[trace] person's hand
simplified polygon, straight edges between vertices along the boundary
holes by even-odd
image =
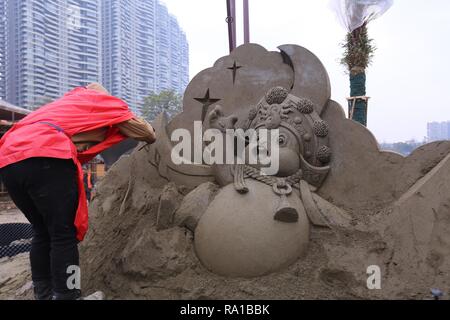
[[[149,144],[153,144],[156,140],[156,135],[154,131],[153,130],[152,134],[151,134],[147,137],[146,142]]]
[[[145,123],[148,129],[149,133],[149,135],[146,141],[147,143],[151,144],[155,142],[156,140],[156,134],[155,130],[151,125],[150,123],[149,123],[144,119],[140,117],[139,120],[140,120]]]
[[[78,143],[76,144],[77,152],[80,153],[81,153],[88,150],[92,145],[92,143]]]

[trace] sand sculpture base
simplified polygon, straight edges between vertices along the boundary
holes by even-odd
[[[81,247],[82,285],[85,291],[102,290],[111,298],[185,299],[278,299],[389,298],[420,299],[430,297],[430,288],[438,288],[450,295],[450,142],[436,142],[421,147],[405,158],[396,153],[380,151],[373,135],[364,127],[346,118],[342,108],[330,98],[330,87],[325,69],[314,55],[302,47],[290,45],[280,46],[280,52],[270,52],[253,43],[238,48],[230,55],[219,59],[212,68],[202,71],[190,83],[184,96],[184,110],[168,124],[162,115],[154,121],[159,141],[147,149],[137,148],[131,155],[122,157],[99,183],[90,206],[90,230]],[[277,126],[290,130],[292,144],[288,148],[300,157],[298,162],[287,161],[287,167],[299,162],[303,174],[290,179],[294,191],[286,198],[298,214],[298,220],[291,224],[274,220],[274,214],[280,203],[280,198],[268,185],[247,176],[240,182],[232,181],[226,167],[174,165],[170,157],[170,135],[176,127],[193,130],[192,121],[200,120],[207,126],[218,125],[209,117],[214,109],[224,122],[236,117],[236,126]],[[310,100],[314,110],[304,104],[294,104],[297,116],[282,118],[258,118],[258,110],[280,110],[272,107],[298,98]],[[367,282],[373,266],[379,267],[381,289],[368,289]],[[289,91],[284,100],[265,95],[276,86]],[[243,181],[248,186],[248,194],[238,193]],[[235,63],[241,67],[234,76],[230,67]],[[250,120],[251,109],[256,107],[256,117]]]

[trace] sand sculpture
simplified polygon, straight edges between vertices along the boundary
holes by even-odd
[[[91,229],[81,249],[85,286],[105,290],[111,297],[180,298],[304,298],[426,297],[433,286],[449,291],[450,249],[450,181],[445,178],[450,172],[450,142],[439,142],[425,145],[405,158],[396,153],[380,151],[374,136],[364,127],[346,118],[341,106],[330,99],[330,85],[327,73],[319,59],[306,49],[296,45],[279,46],[280,52],[270,52],[255,43],[239,47],[193,78],[184,95],[183,111],[168,123],[163,113],[153,122],[158,138],[154,145],[143,149],[139,147],[129,156],[122,157],[99,184],[91,206]],[[174,143],[170,138],[175,129],[183,128],[196,135],[195,121],[201,121],[202,129],[215,128],[222,132],[230,128],[280,130],[280,171],[274,176],[262,176],[257,166],[246,164],[175,164],[171,156]],[[366,283],[368,266],[380,267],[382,278],[382,290],[369,290]]]
[[[327,210],[322,206],[332,209],[333,205],[322,199],[316,202],[319,197],[312,192],[319,188],[327,176],[332,153],[328,145],[328,124],[319,117],[311,99],[294,97],[283,87],[270,88],[255,108],[251,108],[244,129],[279,129],[279,171],[274,175],[264,175],[257,167],[248,164],[222,165],[213,168],[216,183],[223,187],[202,216],[195,231],[195,239],[196,251],[201,261],[211,270],[220,274],[230,276],[258,276],[277,270],[296,261],[306,251],[309,238],[309,223],[324,227],[348,223],[350,219],[340,209]],[[222,112],[215,109],[212,112],[223,118]],[[216,125],[212,122],[208,127]]]

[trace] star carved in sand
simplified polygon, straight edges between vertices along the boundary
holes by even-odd
[[[202,98],[193,98],[197,101],[203,104],[202,107],[202,116],[201,118],[202,122],[205,120],[206,114],[209,107],[210,106],[215,103],[221,100],[221,99],[214,98],[210,98],[210,92],[209,88],[208,88],[204,97]]]
[[[227,69],[232,70],[233,74],[233,85],[235,82],[236,74],[238,69],[242,68],[242,66],[238,66],[236,63],[236,61],[234,61],[234,63],[232,67],[228,67]]]

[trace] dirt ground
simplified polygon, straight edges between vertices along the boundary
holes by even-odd
[[[11,258],[0,258],[0,300],[28,300],[33,299],[31,277],[29,259],[29,253],[23,253]]]
[[[9,223],[29,223],[25,216],[23,215],[21,211],[15,208],[12,209],[0,211],[0,224]]]
[[[312,228],[307,255],[284,270],[258,278],[229,278],[213,274],[202,265],[196,255],[193,243],[193,233],[186,228],[171,224],[162,230],[157,228],[158,223],[157,214],[161,207],[161,199],[173,199],[169,207],[177,205],[189,192],[182,186],[177,186],[158,176],[157,169],[149,164],[147,155],[143,151],[120,160],[98,184],[95,196],[90,206],[90,228],[86,238],[80,246],[82,289],[88,293],[102,289],[108,299],[330,299],[431,299],[430,289],[437,288],[443,290],[445,300],[450,297],[450,254],[450,200],[447,192],[450,188],[441,177],[450,172],[450,159],[416,184],[412,191],[394,205],[375,212],[358,212],[355,216],[355,224],[352,228],[334,229]],[[28,254],[24,253],[15,257],[0,259],[0,299],[32,299]],[[368,290],[366,283],[368,276],[366,269],[372,265],[380,266],[382,275],[382,290]],[[27,222],[17,209],[0,212],[0,222]],[[387,228],[371,221],[383,221]]]
[[[11,299],[20,300],[33,298],[32,292],[31,277],[29,261],[29,253],[23,253],[9,259],[8,257],[0,258],[0,300],[6,300]],[[4,210],[0,211],[0,224],[9,223],[29,223],[20,210],[13,208],[15,209]]]
[[[159,231],[157,213],[161,208],[161,199],[174,199],[172,206],[176,206],[178,195],[185,196],[186,190],[181,186],[176,186],[159,177],[155,167],[149,165],[145,152],[137,152],[129,157],[123,158],[111,168],[107,175],[99,184],[90,208],[90,230],[81,247],[82,286],[90,291],[101,290],[111,299],[367,299],[431,299],[430,288],[440,288],[444,293],[444,299],[449,299],[450,285],[448,281],[448,252],[443,251],[447,246],[446,231],[448,211],[445,207],[435,209],[442,228],[430,228],[429,242],[423,243],[424,257],[409,254],[417,249],[415,240],[425,232],[419,227],[410,232],[409,217],[392,222],[392,233],[383,235],[378,223],[366,223],[366,221],[386,221],[394,208],[389,207],[375,212],[358,212],[354,216],[356,225],[348,229],[332,229],[312,228],[309,246],[306,256],[284,270],[257,278],[231,278],[216,275],[205,268],[196,256],[192,232],[175,224]],[[381,290],[368,290],[366,283],[368,277],[367,268],[372,265],[381,267],[382,281]],[[411,249],[406,251],[403,242],[412,242]],[[405,230],[405,235],[398,235],[398,230]],[[429,260],[430,254],[439,258]]]

